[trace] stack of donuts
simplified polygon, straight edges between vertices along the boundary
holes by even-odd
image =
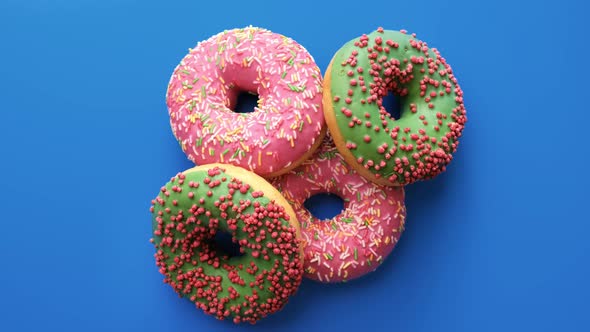
[[[172,131],[188,158],[198,166],[179,173],[161,188],[151,207],[156,263],[166,282],[180,295],[195,303],[198,308],[218,318],[251,323],[281,309],[296,291],[304,277],[325,283],[343,282],[360,277],[376,269],[392,251],[405,227],[404,186],[419,180],[430,179],[444,171],[457,147],[466,119],[463,95],[451,68],[437,50],[405,31],[378,30],[352,39],[336,52],[323,77],[312,56],[292,39],[260,28],[248,27],[222,32],[200,43],[185,56],[173,72],[166,95]],[[345,207],[341,213],[328,220],[318,220],[302,204],[311,196],[329,192],[342,198]],[[258,95],[258,102],[252,113],[235,113],[238,94],[248,92]],[[395,119],[383,105],[383,98],[392,92],[400,101],[402,114]],[[221,249],[215,238],[221,233],[227,234],[240,249],[237,256]]]

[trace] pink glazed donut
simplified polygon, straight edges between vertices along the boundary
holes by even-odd
[[[344,282],[364,275],[376,269],[390,253],[398,241],[404,228],[406,213],[403,187],[384,187],[370,182],[349,167],[337,150],[331,137],[327,135],[324,142],[314,156],[295,169],[271,181],[291,204],[300,222],[304,246],[304,265],[306,277],[322,282]],[[340,214],[329,220],[317,220],[303,205],[306,199],[318,193],[329,193],[337,195],[344,200],[344,209]]]
[[[220,163],[232,164],[252,171],[264,177],[273,177],[289,171],[311,156],[321,142],[326,128],[322,108],[322,76],[312,57],[303,47],[287,37],[260,28],[249,27],[222,32],[200,43],[185,56],[173,72],[167,91],[167,103],[173,133],[190,160],[197,164]],[[249,92],[258,94],[258,105],[252,113],[237,113],[232,111],[236,105],[237,97],[242,92]]]

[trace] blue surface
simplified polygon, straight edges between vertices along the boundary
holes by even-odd
[[[588,205],[588,123],[589,119],[588,8],[582,1],[459,1],[383,2],[380,9],[369,3],[354,10],[344,2],[332,7],[317,1],[280,1],[270,4],[173,1],[1,0],[0,5],[0,260],[0,331],[293,331],[353,330],[424,331],[590,331],[590,253]],[[432,181],[407,186],[407,228],[396,250],[374,274],[343,285],[323,285],[306,280],[284,310],[252,326],[215,321],[175,295],[156,270],[150,243],[149,201],[173,174],[190,166],[170,132],[164,96],[170,73],[190,46],[222,30],[251,24],[293,37],[310,51],[323,71],[335,51],[347,40],[381,26],[390,29],[406,28],[439,49],[452,66],[464,91],[469,120],[458,152],[447,172]]]

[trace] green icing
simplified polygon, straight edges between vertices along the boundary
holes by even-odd
[[[368,165],[371,172],[386,179],[396,175],[395,183],[404,185],[421,178],[429,178],[441,172],[450,160],[450,154],[455,151],[457,139],[460,135],[466,118],[462,100],[454,89],[458,88],[453,75],[446,71],[441,74],[441,70],[451,69],[430,47],[425,52],[412,46],[414,42],[426,46],[413,36],[396,31],[385,30],[381,33],[376,31],[368,35],[368,46],[363,48],[353,45],[359,38],[349,41],[334,56],[331,69],[331,97],[339,97],[338,101],[332,101],[337,125],[346,143],[356,144],[358,148],[349,150],[357,160],[361,157],[365,166],[370,159],[375,165]],[[399,69],[405,71],[411,63],[413,67],[409,74],[413,76],[411,80],[403,82],[396,76],[392,81],[398,84],[398,92],[407,89],[404,96],[396,95],[400,101],[402,112],[401,118],[396,120],[387,115],[385,119],[387,124],[383,127],[378,105],[374,102],[364,104],[360,102],[371,95],[370,84],[374,82],[374,78],[369,72],[371,67],[368,48],[376,46],[376,37],[382,38],[381,48],[389,47],[389,54],[382,50],[374,61],[383,67],[379,72],[379,77],[385,81],[386,77],[383,62],[376,61],[384,55],[388,60],[395,59],[399,60]],[[376,149],[383,143],[388,143],[388,150],[397,143],[406,145],[412,144],[414,149],[410,151],[402,151],[399,147],[388,161],[383,154]],[[427,83],[426,96],[420,96],[420,82],[425,76],[438,82],[438,88]],[[351,55],[354,50],[358,52],[356,66],[342,65]],[[351,86],[349,81],[354,78],[359,83],[359,76],[363,77],[367,91],[363,92],[359,85]],[[421,138],[424,134],[428,136],[428,141],[423,143],[422,149],[417,149],[418,143],[411,138],[417,135]],[[432,161],[430,152],[441,148],[447,158],[438,158]],[[439,62],[434,73],[429,74],[428,57]],[[404,157],[408,159],[409,164],[395,169],[395,159]],[[351,129],[348,124],[354,116],[362,120],[362,125],[356,125]],[[418,163],[422,163],[423,170],[428,170],[421,174],[405,175],[415,171]],[[431,99],[434,108],[429,108],[429,102],[424,100],[432,92],[436,92],[436,97]],[[343,106],[352,111],[353,117],[347,117],[341,110]],[[391,138],[391,132],[395,127],[399,127],[397,139]],[[424,63],[412,63],[411,57],[423,58]],[[437,113],[445,115],[446,119],[442,118],[442,125],[438,123]],[[400,45],[396,48],[387,45],[388,39]],[[443,81],[450,83],[450,93],[446,91]],[[370,144],[364,141],[365,134],[371,138]],[[424,153],[417,159],[413,158],[420,150]],[[411,103],[417,108],[415,113],[410,110]],[[357,70],[360,66],[365,70],[360,75]],[[347,95],[349,89],[353,89],[353,97]],[[348,96],[352,101],[349,105],[344,101]],[[451,122],[455,122],[453,130],[447,125]],[[365,126],[367,120],[372,124],[369,129]],[[346,75],[351,69],[354,73],[352,77]],[[374,129],[375,125],[381,128],[377,133]],[[440,141],[446,135],[448,142]],[[404,132],[404,128],[410,128],[410,132]],[[370,114],[369,118],[365,118],[365,113]],[[380,166],[381,162],[385,162],[385,166]],[[426,73],[420,73],[422,68]],[[434,126],[439,126],[438,132]],[[432,138],[437,139],[433,144]],[[454,113],[457,117],[450,116]],[[374,169],[377,164],[379,169]]]
[[[284,272],[285,268],[282,263],[284,257],[280,254],[276,255],[270,248],[267,254],[270,260],[264,260],[262,253],[257,259],[252,255],[253,251],[262,251],[270,242],[274,246],[278,242],[271,237],[270,230],[263,225],[268,221],[278,226],[277,232],[291,232],[295,237],[295,231],[285,218],[275,218],[265,217],[261,220],[263,226],[258,228],[252,238],[244,229],[245,224],[244,219],[255,213],[255,201],[265,208],[271,202],[265,197],[255,197],[254,191],[250,187],[245,194],[236,189],[232,196],[228,187],[232,178],[223,171],[216,175],[209,176],[207,170],[186,172],[183,184],[179,184],[178,176],[165,185],[165,189],[169,193],[168,197],[161,191],[157,198],[165,201],[163,205],[156,199],[153,211],[153,231],[158,230],[158,213],[163,213],[162,219],[164,225],[172,224],[176,227],[179,222],[170,220],[170,216],[177,216],[179,212],[183,212],[183,222],[186,233],[181,232],[174,227],[171,234],[158,236],[154,234],[154,244],[168,256],[164,261],[168,267],[175,263],[174,259],[184,253],[181,249],[173,252],[171,246],[162,245],[162,240],[169,235],[174,239],[183,240],[198,227],[202,227],[205,232],[209,232],[210,220],[218,219],[217,231],[229,232],[235,240],[245,239],[251,244],[260,244],[262,249],[256,250],[242,245],[243,256],[230,257],[218,255],[220,266],[216,268],[206,262],[200,262],[199,253],[203,247],[213,245],[205,240],[193,250],[192,257],[198,263],[184,262],[179,269],[185,273],[201,266],[207,276],[218,276],[222,277],[221,286],[222,290],[217,295],[217,299],[229,296],[228,287],[232,287],[241,295],[236,299],[232,299],[225,305],[226,309],[245,301],[245,295],[249,296],[253,295],[253,289],[249,284],[264,271],[271,271],[274,263],[278,262],[278,270]],[[222,202],[227,204],[231,201],[237,207],[243,202],[250,201],[252,205],[240,210],[233,210],[230,205],[224,210],[227,215],[222,217],[222,208],[214,206],[221,196],[232,198]],[[265,303],[267,299],[278,297],[268,288],[272,284],[265,278],[262,290],[256,285],[256,291],[259,297],[258,302]],[[189,210],[192,206],[201,207],[212,213],[208,218],[204,213],[196,217],[200,224],[185,222],[192,214]],[[221,267],[225,264],[232,266],[238,274],[245,282],[243,286],[232,282],[228,276],[229,271]],[[221,184],[212,189],[203,182],[209,177],[212,181],[219,180]],[[246,271],[252,261],[259,269],[254,275]],[[177,282],[178,270],[165,273],[170,279]],[[189,298],[197,294],[197,289],[193,287],[189,293],[182,292],[183,296]],[[229,226],[228,220],[237,220],[237,229],[231,230]],[[259,242],[254,241],[263,229],[266,233],[266,237]],[[295,286],[301,281],[289,278],[288,282]],[[196,302],[208,304],[207,299],[197,297]],[[296,253],[289,258],[293,263],[299,257]],[[244,319],[245,311],[250,308],[242,307],[240,313]],[[198,188],[189,187],[191,181],[199,184]],[[181,192],[172,191],[174,186],[181,187]],[[209,189],[215,193],[210,197],[206,196]],[[209,234],[208,239],[212,240],[215,234]],[[199,198],[204,198],[204,204],[199,203]],[[189,192],[194,194],[193,198],[189,198]],[[278,300],[286,302],[286,298]],[[175,199],[177,204],[172,204]]]

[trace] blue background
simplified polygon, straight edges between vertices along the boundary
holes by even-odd
[[[553,330],[572,331],[590,330],[590,240],[590,219],[587,214],[589,90],[588,7],[581,1],[395,1],[328,4],[318,1],[278,1],[272,4],[184,1],[1,0],[0,7],[0,323],[2,331],[228,331],[326,330],[451,331]],[[253,326],[215,321],[176,296],[163,282],[154,264],[150,235],[149,201],[172,175],[190,166],[171,133],[164,97],[171,71],[191,46],[221,30],[253,24],[292,37],[308,49],[323,72],[335,51],[347,40],[381,26],[390,29],[407,29],[441,50],[453,68],[464,91],[469,120],[457,155],[447,172],[434,180],[407,186],[407,228],[396,250],[374,274],[346,284],[325,285],[306,280],[284,309]]]

